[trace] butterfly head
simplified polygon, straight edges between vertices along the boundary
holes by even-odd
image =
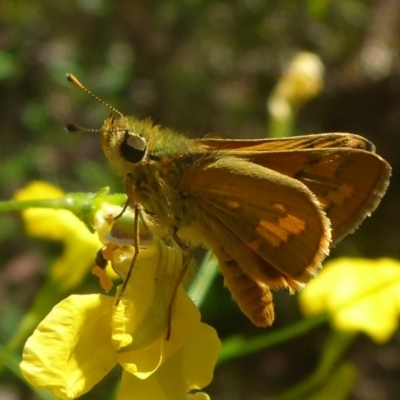
[[[106,119],[101,129],[101,145],[106,156],[109,161],[120,170],[125,170],[131,168],[145,160],[148,148],[146,137],[146,131],[143,123],[131,117],[127,118],[123,116],[112,116]]]

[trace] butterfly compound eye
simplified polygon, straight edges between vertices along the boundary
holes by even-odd
[[[136,135],[133,135],[126,131],[124,138],[120,146],[120,152],[122,157],[127,161],[131,163],[136,163],[140,162],[144,158],[146,151],[146,144],[144,140],[140,137]]]

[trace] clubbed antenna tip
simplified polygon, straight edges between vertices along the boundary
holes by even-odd
[[[100,98],[93,93],[79,82],[79,80],[72,74],[68,73],[67,72],[66,77],[68,81],[82,90],[102,104],[113,112],[117,114],[123,118],[123,114],[110,105]]]
[[[82,89],[84,89],[83,85],[81,84],[75,76],[69,73],[67,73],[66,76],[67,80],[71,83]]]
[[[65,128],[67,131],[68,132],[77,132],[81,130],[81,128],[76,125],[72,124],[67,124],[65,127]]]

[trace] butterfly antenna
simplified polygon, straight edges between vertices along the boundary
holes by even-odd
[[[77,78],[73,75],[67,72],[66,77],[68,81],[82,90],[99,102],[112,111],[122,117],[124,117],[124,115],[113,107],[97,96],[84,86],[83,86]],[[77,129],[69,129],[67,125],[66,129],[71,132],[74,131],[78,131],[76,130],[83,131],[81,130],[90,131],[87,129],[83,129],[74,125],[70,126],[74,128],[79,128]]]

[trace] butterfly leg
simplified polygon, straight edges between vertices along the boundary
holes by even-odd
[[[139,254],[139,221],[140,209],[140,205],[139,203],[135,203],[133,207],[134,209],[134,251],[135,249],[134,254],[131,262],[129,268],[128,272],[125,279],[123,283],[115,304],[117,306],[119,303],[122,297],[131,276],[133,269],[134,265]]]
[[[122,210],[118,215],[114,217],[114,221],[118,219],[124,214],[131,203],[131,199],[133,198],[133,193],[135,189],[135,187],[133,179],[132,174],[128,173],[126,177],[126,182],[125,182],[127,197],[127,199],[124,204]]]
[[[177,234],[175,230],[172,236],[175,241],[182,250],[186,254],[186,258],[184,262],[173,290],[173,292],[170,303],[168,307],[168,327],[167,331],[166,340],[169,340],[171,333],[171,326],[172,316],[174,305],[175,300],[179,286],[183,281],[187,271],[193,259],[193,254],[191,250],[180,238]]]

